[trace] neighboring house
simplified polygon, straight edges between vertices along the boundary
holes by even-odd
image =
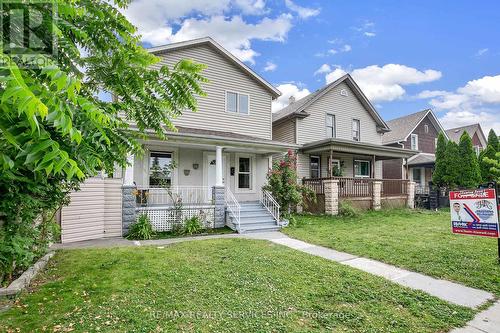
[[[336,176],[360,178],[382,178],[382,161],[387,159],[404,158],[410,157],[413,153],[399,147],[382,146],[382,138],[390,129],[349,74],[347,74],[335,81],[299,100],[295,101],[292,97],[288,106],[273,114],[273,139],[300,145],[298,152],[297,173],[300,178],[318,178]]]
[[[406,178],[414,181],[416,184],[417,193],[426,193],[428,190],[428,184],[431,180],[435,162],[435,151],[439,132],[446,134],[439,121],[432,110],[428,109],[395,119],[387,122],[392,131],[384,135],[383,140],[384,145],[392,147],[398,147],[417,151],[419,153],[407,159],[384,161],[383,172],[384,179],[397,179]]]
[[[464,132],[468,133],[471,138],[474,149],[477,155],[484,149],[486,148],[487,144],[487,139],[483,132],[481,127],[479,123],[475,124],[465,126],[445,130],[449,139],[457,143],[460,141],[460,137]]]

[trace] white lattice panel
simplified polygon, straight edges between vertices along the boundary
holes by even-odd
[[[155,231],[161,232],[173,230],[172,229],[175,224],[184,225],[184,221],[198,215],[201,221],[206,228],[214,228],[215,224],[214,214],[215,212],[215,206],[210,206],[188,207],[184,207],[180,210],[176,210],[171,207],[147,207],[139,208],[138,217],[142,214],[146,213]]]

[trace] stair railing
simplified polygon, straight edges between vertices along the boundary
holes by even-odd
[[[225,187],[225,202],[228,209],[237,223],[238,227],[238,232],[240,229],[240,215],[241,207],[239,203],[232,192],[231,192],[229,188]]]
[[[263,205],[271,214],[275,220],[278,225],[280,221],[280,206],[273,197],[271,193],[268,191],[263,189],[261,193],[261,196],[260,201]]]

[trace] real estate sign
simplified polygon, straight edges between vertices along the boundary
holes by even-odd
[[[499,238],[499,232],[498,210],[495,189],[489,188],[487,189],[457,191],[451,191],[449,195],[451,216],[452,232],[458,234],[463,234]]]

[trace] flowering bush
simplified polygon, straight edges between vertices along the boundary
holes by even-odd
[[[292,150],[289,150],[282,160],[275,161],[272,168],[267,175],[268,184],[264,186],[264,189],[270,191],[275,199],[281,207],[281,215],[288,217],[293,207],[302,203],[305,196],[312,200],[316,195],[309,188],[302,186],[297,183],[296,163],[296,156]]]

